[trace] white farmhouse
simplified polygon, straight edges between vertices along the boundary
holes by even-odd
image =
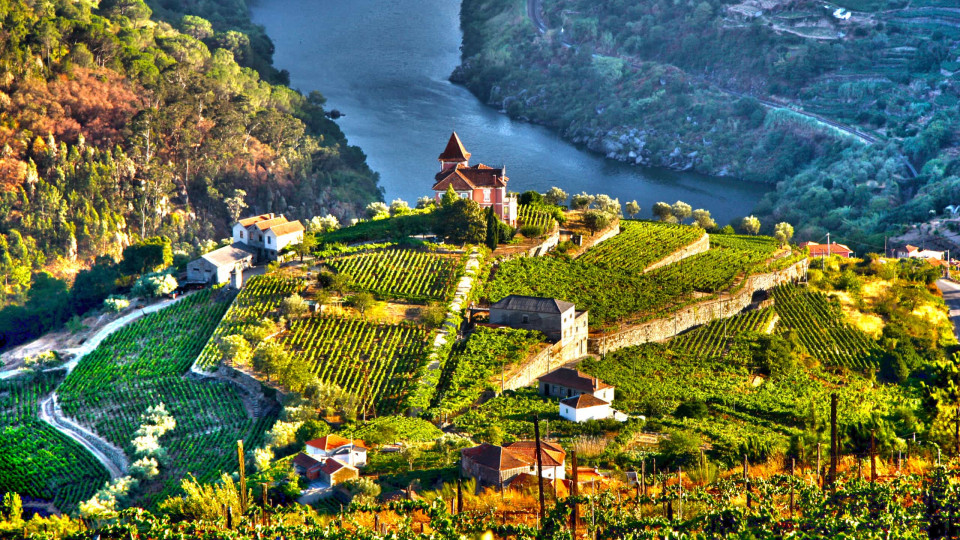
[[[233,239],[234,243],[244,244],[258,254],[258,260],[277,260],[281,250],[287,246],[301,242],[305,231],[304,226],[298,221],[289,221],[282,215],[278,216],[272,213],[268,213],[242,219],[233,225]]]
[[[610,402],[595,397],[591,394],[580,394],[560,401],[559,412],[560,416],[567,420],[575,422],[585,422],[589,420],[598,420],[613,417],[615,412],[612,408]]]

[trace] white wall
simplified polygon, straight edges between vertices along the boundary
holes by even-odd
[[[592,419],[604,419],[613,416],[613,411],[609,404],[579,409],[575,409],[562,403],[560,406],[560,416],[565,419],[576,422],[585,422]]]

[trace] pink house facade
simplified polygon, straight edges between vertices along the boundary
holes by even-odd
[[[508,178],[503,167],[495,168],[483,164],[469,165],[470,153],[466,151],[457,134],[453,132],[444,151],[438,158],[441,164],[441,169],[435,177],[434,192],[438,203],[451,185],[460,197],[472,199],[483,208],[492,207],[499,218],[510,225],[515,227],[517,218],[517,199],[508,195],[507,186]]]

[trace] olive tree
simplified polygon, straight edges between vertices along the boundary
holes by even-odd
[[[690,205],[682,201],[677,200],[671,207],[671,213],[678,221],[682,223],[686,219],[690,218],[692,214],[692,209]]]
[[[558,187],[554,186],[544,195],[544,202],[551,205],[561,205],[566,202],[569,196],[567,192]]]
[[[775,225],[774,236],[781,246],[788,244],[794,235],[794,228],[790,223],[784,222],[780,222]]]
[[[640,214],[641,209],[639,205],[636,200],[626,203],[625,208],[626,212],[630,215],[631,218],[635,217],[639,212]]]
[[[664,202],[658,202],[653,205],[652,210],[655,217],[661,221],[666,222],[675,222],[676,218],[673,213],[671,205]]]
[[[760,220],[756,217],[753,214],[744,218],[741,222],[741,228],[744,232],[748,234],[755,235],[759,232],[761,225]]]
[[[716,222],[712,219],[711,214],[708,210],[702,209],[697,209],[692,212],[692,216],[696,224],[703,229],[712,229],[716,227]]]

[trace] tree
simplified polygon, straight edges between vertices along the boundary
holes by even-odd
[[[703,209],[697,209],[692,212],[692,216],[696,224],[700,227],[706,230],[712,230],[717,226],[716,221],[712,219],[710,211]]]
[[[165,273],[151,273],[142,276],[135,282],[131,290],[132,295],[147,298],[157,298],[171,293],[177,289],[179,285],[176,279],[173,275]]]
[[[445,202],[436,212],[433,226],[435,234],[456,243],[479,243],[485,240],[486,232],[486,221],[483,214],[483,209],[473,200],[459,198],[449,203]]]
[[[340,296],[344,296],[350,288],[352,284],[352,278],[347,273],[337,273],[332,276],[330,288],[337,292]]]
[[[780,222],[775,225],[774,236],[781,246],[788,244],[794,235],[794,228],[790,223],[784,222]]]
[[[418,447],[407,444],[401,452],[401,457],[407,462],[409,467],[409,471],[413,471],[413,466],[416,461],[420,457],[421,453]]]
[[[314,298],[315,301],[319,307],[319,311],[321,316],[323,315],[323,309],[326,304],[330,303],[331,295],[328,291],[324,289],[320,289],[315,293]]]
[[[156,236],[140,241],[124,248],[122,261],[120,265],[121,271],[126,275],[143,274],[147,272],[154,271],[170,266],[173,261],[173,255],[169,238]]]
[[[283,315],[288,318],[299,318],[308,311],[308,306],[303,298],[299,294],[295,293],[280,302],[280,310]]]
[[[741,228],[744,232],[748,234],[755,235],[760,231],[761,224],[758,218],[752,215],[744,218],[741,222]]]
[[[371,219],[381,219],[390,216],[390,209],[384,202],[376,201],[368,204],[365,208],[367,216]]]
[[[675,468],[678,466],[685,466],[696,462],[699,457],[701,442],[700,436],[693,432],[689,431],[674,430],[670,432],[668,437],[660,441],[659,446],[660,453],[666,461],[663,465]]]
[[[526,191],[520,195],[518,202],[521,205],[537,205],[543,203],[543,196],[539,192],[535,191]]]
[[[451,205],[457,201],[461,199],[461,198],[454,189],[452,185],[449,185],[447,189],[441,198],[441,206],[447,206]]]
[[[417,209],[425,209],[429,208],[436,207],[436,202],[435,198],[427,196],[423,196],[418,198],[416,206]]]
[[[581,194],[574,195],[571,199],[571,205],[573,209],[578,210],[585,210],[589,208],[593,203],[595,199],[594,195],[589,195],[584,192],[579,193]]]
[[[500,242],[499,237],[499,220],[494,211],[492,206],[488,208],[486,215],[486,237],[485,242],[488,248],[495,250]]]
[[[595,198],[595,202],[598,209],[614,216],[619,216],[621,212],[621,206],[618,199],[614,199],[605,194],[598,194]]]
[[[600,210],[589,210],[584,212],[582,217],[584,225],[590,230],[591,234],[595,234],[609,225],[611,221],[611,215]]]
[[[295,440],[298,447],[303,445],[308,441],[319,438],[331,433],[332,429],[325,421],[317,419],[311,419],[303,422],[300,427],[296,430]]]
[[[666,222],[675,222],[676,218],[673,214],[672,207],[668,203],[662,202],[658,202],[653,205],[652,211],[655,217],[661,221]]]
[[[640,214],[641,209],[639,205],[636,200],[628,202],[625,206],[626,211],[633,219],[639,212]]]
[[[17,524],[22,521],[22,501],[20,495],[14,492],[7,492],[4,496],[2,502],[0,505],[2,512],[0,514],[4,520]]]
[[[283,372],[290,360],[290,356],[280,343],[273,341],[264,341],[259,344],[254,351],[252,359],[254,368],[258,371],[264,374],[269,378]]]
[[[299,243],[293,244],[292,249],[299,257],[300,262],[302,263],[305,256],[311,254],[313,250],[317,245],[317,237],[313,234],[305,233],[303,237]]]
[[[551,205],[561,206],[565,203],[569,196],[565,191],[558,187],[555,186],[550,188],[550,189],[543,197],[544,202]]]
[[[671,207],[671,212],[674,217],[681,223],[692,215],[692,209],[690,205],[678,200]]]
[[[226,206],[233,222],[237,222],[239,219],[242,212],[248,206],[245,202],[244,199],[247,195],[245,191],[240,189],[235,189],[232,196],[223,200]]]
[[[366,310],[373,306],[376,301],[372,294],[365,292],[360,292],[351,297],[350,304],[355,308],[363,315],[365,314]]]
[[[421,319],[423,323],[431,327],[439,327],[445,321],[447,313],[446,307],[440,303],[435,302],[420,309]]]
[[[253,349],[243,336],[235,334],[222,338],[219,345],[222,361],[226,364],[232,364],[242,366],[246,366],[250,364],[253,354]]]
[[[409,214],[411,210],[407,202],[400,199],[396,199],[391,202],[389,208],[389,212],[391,216],[395,216]]]

